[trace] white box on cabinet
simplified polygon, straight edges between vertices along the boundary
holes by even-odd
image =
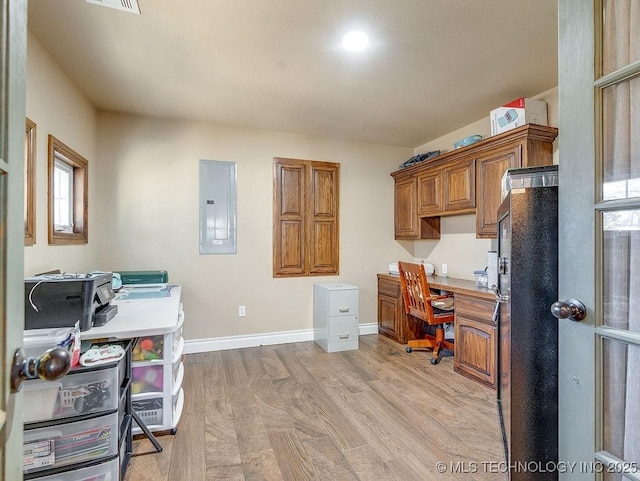
[[[358,325],[359,295],[357,287],[349,284],[339,283],[319,283],[314,285],[314,341],[328,352],[334,352],[358,349]]]

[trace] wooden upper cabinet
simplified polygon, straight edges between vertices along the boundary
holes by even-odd
[[[411,176],[396,179],[394,194],[394,219],[395,235],[396,239],[411,239],[419,237],[418,217],[416,200],[417,192],[417,181],[415,177]]]
[[[443,209],[443,190],[442,186],[443,180],[443,173],[441,168],[430,169],[417,176],[417,185],[418,215],[423,216],[433,214],[440,214]]]
[[[440,216],[472,213],[476,213],[476,237],[481,238],[497,238],[497,210],[501,201],[501,179],[507,168],[551,165],[553,161],[553,143],[558,133],[557,128],[530,124],[512,130],[486,139],[473,145],[443,154],[431,161],[427,161],[392,173],[395,181],[395,239],[440,239]]]
[[[476,214],[476,234],[478,238],[497,238],[497,210],[501,203],[501,181],[505,171],[509,168],[521,166],[521,146],[517,145],[482,156],[477,159],[478,165],[477,183],[478,191],[478,195],[483,201],[478,207]]]
[[[400,177],[395,179],[394,200],[394,230],[396,239],[440,239],[440,221],[439,217],[420,217],[418,213],[418,180],[415,175],[414,176]]]
[[[339,198],[339,164],[335,163],[274,158],[273,252],[273,276],[278,277],[339,274],[339,218],[338,214]]]
[[[449,165],[443,166],[443,182],[444,186],[443,195],[444,213],[456,213],[461,214],[475,211],[476,203],[476,188],[475,159],[469,158],[457,162],[453,162]]]

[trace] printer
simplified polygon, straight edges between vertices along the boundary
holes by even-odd
[[[115,316],[117,312],[117,306],[109,303],[116,297],[112,288],[112,273],[101,272],[85,274],[46,274],[25,278],[25,330],[33,329],[67,327],[74,327],[77,321],[82,331],[103,325]]]

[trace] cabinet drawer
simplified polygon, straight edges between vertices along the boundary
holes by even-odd
[[[493,315],[495,307],[495,301],[494,301],[455,294],[455,313],[459,315],[485,323],[495,325],[493,319]]]
[[[119,479],[119,458],[115,458],[110,461],[96,465],[84,468],[62,472],[61,473],[34,478],[38,481],[114,481]]]
[[[358,314],[358,290],[337,290],[335,291],[331,291],[329,297],[329,317],[342,316],[352,316]]]
[[[358,321],[356,316],[346,316],[342,317],[330,318],[329,341],[330,343],[345,342],[352,342],[358,339]]]
[[[86,420],[29,430],[24,431],[23,456],[23,469],[25,473],[33,472],[56,467],[60,467],[85,461],[115,456],[117,452],[118,437],[119,433],[118,412],[107,415]]]
[[[378,292],[379,294],[398,299],[401,297],[400,286],[400,282],[399,277],[397,281],[382,278],[378,278]]]
[[[96,370],[90,372],[78,373],[71,372],[58,381],[54,382],[35,380],[26,382],[24,395],[23,422],[28,423],[75,416],[84,414],[104,412],[118,408],[120,387],[118,371],[118,366],[106,369]]]

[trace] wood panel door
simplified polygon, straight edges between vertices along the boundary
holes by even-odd
[[[447,213],[453,213],[474,212],[476,205],[476,189],[475,158],[469,158],[454,163],[443,168],[444,196],[444,211]]]
[[[339,187],[338,178],[339,164],[313,162],[307,168],[309,181],[307,195],[309,207],[307,211],[307,222],[309,231],[308,240],[306,246],[308,254],[308,271],[310,275],[326,274],[338,274],[339,257],[338,240],[338,193]]]
[[[521,145],[495,151],[477,158],[477,179],[476,183],[478,198],[482,200],[477,206],[476,215],[476,238],[497,238],[497,210],[501,203],[501,183],[502,177],[508,168],[521,166]]]
[[[273,248],[273,277],[282,277],[316,275],[333,275],[339,273],[339,164],[335,163],[276,158],[274,162]]]
[[[443,169],[437,168],[421,174],[417,176],[417,185],[418,215],[439,215],[443,210]]]
[[[397,178],[395,182],[394,197],[394,230],[396,239],[414,239],[419,238],[419,225],[417,209],[417,181],[415,176]]]

